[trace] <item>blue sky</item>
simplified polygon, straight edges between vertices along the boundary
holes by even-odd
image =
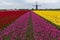
[[[36,0],[0,0],[0,9],[28,9],[35,8],[34,4],[35,5],[36,4]],[[47,9],[52,8],[54,9],[55,8],[60,8],[60,0],[37,0],[39,7],[39,9],[42,9],[49,8]]]

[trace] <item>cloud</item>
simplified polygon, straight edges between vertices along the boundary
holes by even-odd
[[[60,0],[37,0],[38,3],[56,3],[60,2]],[[30,3],[35,3],[37,1],[35,0],[25,0],[25,2]]]
[[[31,5],[34,5],[36,2],[36,0],[0,0],[0,9],[12,9],[19,8],[17,9],[27,8],[30,9],[35,7]],[[59,9],[60,5],[59,7],[60,3],[60,0],[37,0],[39,6],[40,5],[42,6],[39,8],[53,8],[56,7],[54,8],[58,7]],[[46,5],[45,6],[45,4],[46,4]],[[59,4],[59,5],[58,6],[58,4]]]
[[[20,8],[24,8],[25,6],[25,4],[21,2],[22,3],[16,2],[16,0],[15,1],[9,0],[0,0],[0,9],[11,9]]]
[[[13,3],[2,0],[0,0],[0,7],[2,5],[6,5],[4,6],[9,5],[13,5]]]

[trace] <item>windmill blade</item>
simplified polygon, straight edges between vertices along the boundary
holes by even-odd
[[[32,6],[36,6],[36,5],[32,5]],[[40,5],[38,5],[38,6],[42,6]]]
[[[37,5],[33,5],[31,6],[35,6]]]
[[[42,5],[37,5],[40,6]]]

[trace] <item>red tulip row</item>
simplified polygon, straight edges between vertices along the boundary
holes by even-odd
[[[0,10],[0,29],[2,29],[2,28],[7,26],[13,22],[22,15],[26,13],[27,12],[29,11],[26,10],[19,10],[15,11],[3,11],[1,12]]]

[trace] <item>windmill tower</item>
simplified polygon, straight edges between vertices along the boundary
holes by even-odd
[[[38,10],[38,5],[36,0],[36,10]]]

